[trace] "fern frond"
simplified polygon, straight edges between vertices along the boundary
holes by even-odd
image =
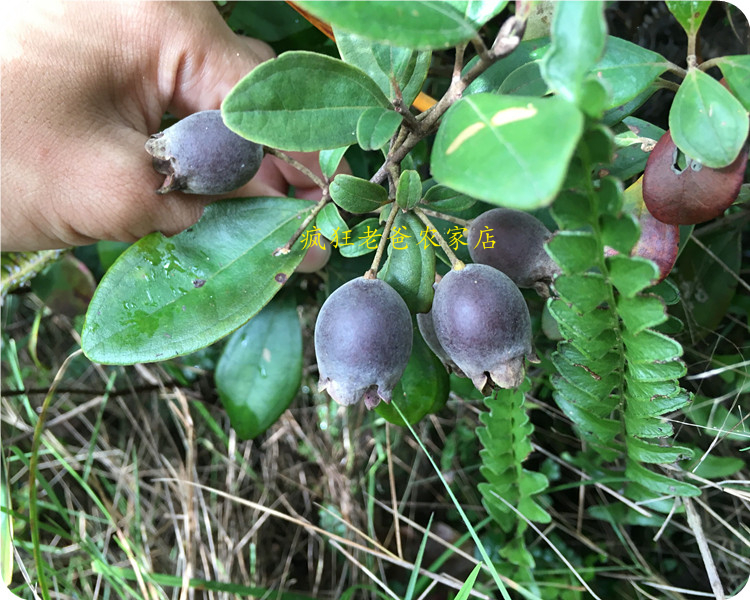
[[[693,495],[699,492],[698,488],[655,471],[645,465],[670,464],[691,456],[691,449],[670,445],[669,440],[674,431],[664,416],[689,404],[691,396],[680,387],[678,379],[685,374],[681,344],[654,329],[667,320],[665,301],[658,295],[647,291],[658,276],[658,268],[648,259],[628,256],[640,233],[637,222],[632,216],[620,213],[622,189],[606,177],[597,190],[592,185],[586,194],[579,191],[564,195],[564,200],[553,205],[553,214],[562,228],[548,243],[548,251],[563,271],[553,285],[558,296],[548,301],[549,311],[558,323],[563,339],[551,358],[558,372],[552,379],[555,402],[574,424],[581,438],[594,448],[603,460],[625,459],[625,471],[632,493],[642,499],[646,495]]]
[[[528,386],[524,385],[518,390],[499,390],[491,397],[485,398],[485,404],[489,410],[480,416],[483,427],[478,428],[477,435],[484,448],[479,452],[482,462],[480,470],[486,481],[478,485],[485,507],[490,515],[510,537],[503,546],[500,554],[513,564],[524,567],[533,568],[535,560],[525,546],[524,533],[528,525],[497,497],[502,498],[529,520],[541,523],[549,523],[550,515],[534,498],[548,488],[549,482],[543,474],[530,471],[522,466],[532,450],[530,438],[534,428],[525,410],[524,391]]]

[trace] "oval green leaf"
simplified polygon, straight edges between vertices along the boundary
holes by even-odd
[[[496,92],[507,77],[521,66],[535,60],[541,49],[549,45],[549,37],[545,37],[522,41],[512,53],[506,57],[493,63],[464,90],[463,96],[485,92]],[[463,71],[464,75],[479,61],[478,56],[467,63]]]
[[[739,101],[715,79],[698,69],[690,69],[675,96],[669,115],[669,126],[674,143],[685,154],[712,168],[720,168],[731,164],[739,153],[748,135],[748,113]]]
[[[331,240],[338,235],[346,231],[346,223],[340,215],[338,209],[334,203],[327,203],[318,214],[316,218],[316,225],[324,237]]]
[[[300,385],[302,373],[302,335],[296,307],[290,296],[270,303],[247,323],[231,335],[218,361],[214,377],[217,391],[233,427],[241,439],[251,439],[261,434],[276,421],[292,402]]]
[[[192,352],[213,343],[241,326],[260,310],[280,289],[305,255],[301,244],[296,244],[289,254],[273,257],[274,250],[288,242],[304,216],[312,207],[309,201],[275,197],[226,200],[209,205],[197,224],[177,235],[168,238],[156,232],[141,239],[122,254],[101,281],[89,306],[82,333],[82,349],[92,361],[108,364],[129,364],[164,360]]]
[[[313,151],[351,145],[356,141],[355,129],[360,116],[368,108],[389,106],[388,100],[372,79],[359,69],[340,60],[312,52],[295,51],[281,54],[278,58],[264,62],[254,69],[233,88],[222,104],[222,113],[226,125],[238,134],[258,143],[289,151]]]
[[[384,146],[391,138],[398,128],[401,123],[402,117],[395,111],[379,107],[373,107],[364,111],[357,122],[356,131],[357,142],[363,150],[377,150]]]
[[[711,0],[666,0],[667,7],[689,36],[696,34],[711,3]]]
[[[606,40],[606,50],[602,57],[592,70],[595,75],[605,86],[609,93],[608,102],[604,105],[605,110],[623,105],[647,91],[653,82],[668,68],[669,64],[666,59],[659,54],[617,37],[608,36]]]
[[[507,4],[507,0],[461,1],[456,0],[436,2],[428,0],[378,1],[332,1],[300,0],[296,4],[313,15],[339,29],[387,44],[417,49],[447,48],[473,37],[479,27],[501,11]]]
[[[424,239],[425,226],[420,219],[410,213],[397,215],[391,230],[387,259],[377,276],[392,286],[402,297],[412,313],[426,312],[430,310],[434,294],[433,286],[435,275],[435,251],[431,241]]]
[[[606,39],[606,25],[603,2],[595,0],[583,2],[560,2],[556,3],[551,33],[552,45],[541,60],[541,73],[551,89],[571,102],[580,103],[584,80],[603,53]]]
[[[329,179],[334,175],[344,155],[348,148],[347,146],[331,149],[321,150],[319,154],[319,162],[322,174]]]
[[[523,65],[508,75],[496,91],[500,94],[504,94],[524,96],[543,96],[547,94],[549,90],[547,84],[541,75],[539,61],[532,61]]]
[[[458,191],[496,205],[527,210],[549,205],[563,183],[569,162],[582,131],[583,117],[574,105],[560,98],[509,97],[486,93],[473,95],[458,101],[448,110],[438,131],[432,153],[432,173],[437,181]]]
[[[410,106],[420,91],[428,72],[431,56],[431,52],[418,52],[411,49],[372,41],[364,37],[334,28],[335,40],[343,60],[359,68],[370,76],[390,101],[397,99],[392,80],[398,85],[404,105]]]
[[[732,56],[722,57],[719,61],[718,65],[730,89],[743,105],[746,110],[750,111],[750,55],[741,55],[737,56]]]
[[[396,201],[399,207],[405,210],[409,210],[418,204],[421,199],[422,193],[422,181],[417,171],[409,169],[402,172],[399,178],[396,193]]]
[[[443,185],[437,184],[429,188],[426,192],[424,198],[424,202],[430,205],[430,208],[438,211],[453,212],[460,212],[472,207],[476,204],[476,200],[468,196]]]
[[[381,238],[384,228],[380,226],[377,218],[374,217],[365,219],[358,224],[351,230],[341,232],[331,240],[332,245],[337,248],[344,257],[351,258],[361,256],[375,251],[380,243]]]
[[[334,202],[343,209],[351,213],[360,214],[375,211],[388,201],[388,192],[381,186],[370,181],[346,174],[338,174],[329,186],[329,192]]]

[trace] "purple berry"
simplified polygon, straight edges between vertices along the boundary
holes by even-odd
[[[154,170],[167,176],[157,193],[164,194],[173,191],[195,194],[215,195],[228,193],[244,185],[258,172],[263,156],[263,147],[234,133],[223,122],[220,110],[209,110],[192,114],[166,129],[151,136],[144,147],[152,157]]]
[[[315,327],[315,349],[319,373],[319,391],[326,390],[334,400],[344,405],[354,404],[363,398],[367,408],[374,408],[382,400],[390,402],[393,389],[400,379],[406,367],[411,352],[413,331],[411,317],[405,302],[393,288],[382,280],[359,277],[346,283],[334,291],[326,300],[320,310]]]
[[[531,324],[527,305],[520,291],[510,278],[495,268],[481,264],[470,264],[459,270],[452,270],[443,277],[436,290],[432,308],[432,317],[436,335],[447,356],[471,379],[477,389],[488,395],[493,383],[502,388],[517,388],[525,377],[524,359],[537,360],[531,345]]]

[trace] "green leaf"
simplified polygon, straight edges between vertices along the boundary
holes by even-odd
[[[653,296],[637,296],[633,297],[621,296],[618,300],[618,313],[624,324],[632,333],[636,334],[649,327],[653,327],[667,320],[666,310],[663,303],[660,298]]]
[[[550,209],[551,214],[561,229],[575,229],[591,225],[595,222],[595,216],[592,207],[592,203],[586,195],[572,190],[563,190],[557,197]]]
[[[157,233],[144,237],[124,252],[100,282],[88,309],[82,335],[82,349],[92,361],[108,364],[129,364],[162,360],[189,353],[213,343],[243,325],[275,295],[303,258],[304,250],[297,243],[289,254],[273,257],[273,252],[288,241],[299,225],[300,219],[312,208],[309,201],[274,197],[226,200],[208,205],[199,223],[179,234],[169,238]]]
[[[699,161],[707,167],[720,168],[731,164],[740,152],[748,135],[749,124],[747,111],[735,97],[715,79],[698,69],[690,69],[675,96],[669,115],[669,126],[672,138],[676,146],[688,156]]]
[[[614,157],[614,163],[608,167],[609,174],[624,181],[644,171],[649,154],[642,149],[642,144],[638,143],[624,148],[617,148]],[[643,120],[627,116],[615,131],[625,129],[642,138],[647,138],[657,142],[666,131]]]
[[[387,259],[377,276],[391,285],[403,298],[412,313],[428,312],[431,307],[434,293],[433,286],[435,279],[435,255],[434,246],[430,243],[420,243],[425,227],[421,220],[411,213],[397,215],[391,230]]]
[[[711,0],[666,0],[667,7],[689,36],[696,34],[711,3]]]
[[[550,88],[568,101],[581,105],[582,94],[586,77],[603,54],[606,37],[606,26],[603,2],[594,0],[583,2],[560,2],[556,4],[551,34],[552,42],[550,49],[546,52],[541,62],[541,71]]]
[[[381,1],[358,2],[354,1],[332,1],[300,0],[297,5],[336,28],[387,44],[418,49],[447,48],[473,37],[479,27],[501,11],[507,5],[507,0],[488,0],[483,2],[467,1],[454,1],[437,2],[425,0],[405,0],[397,2]]]
[[[633,297],[640,292],[654,283],[658,278],[658,269],[652,261],[637,257],[631,257],[620,255],[608,257],[609,273],[608,275],[611,282],[624,297]]]
[[[701,493],[700,489],[690,484],[659,474],[653,472],[634,461],[628,461],[626,467],[626,477],[650,490],[655,495],[699,496]]]
[[[346,174],[338,174],[328,187],[331,197],[338,206],[347,211],[356,214],[360,214],[375,211],[383,205],[388,202],[388,193],[384,187],[366,180]]]
[[[619,380],[619,374],[600,369],[598,364],[590,366],[586,364],[586,357],[581,354],[569,343],[562,343],[558,351],[552,355],[552,361],[561,376],[577,389],[577,395],[588,396],[600,404],[603,398],[607,398]]]
[[[553,396],[560,409],[576,424],[582,437],[598,445],[608,445],[621,433],[621,426],[618,421],[597,415],[591,411],[579,405],[575,396],[554,392]],[[606,451],[610,461],[617,455],[609,447]],[[597,452],[604,453],[604,449],[599,447]]]
[[[377,218],[374,217],[363,220],[352,229],[345,232],[339,232],[338,236],[331,240],[332,244],[339,249],[342,255],[349,258],[365,255],[376,250],[380,241],[384,228],[380,226]]]
[[[746,445],[750,442],[750,435],[744,422],[746,418],[744,408],[738,405],[732,407],[731,411],[725,406],[712,399],[701,396],[697,396],[695,401],[691,407],[685,411],[686,417],[700,428],[701,432],[712,437],[718,437],[722,440],[741,442]]]
[[[318,214],[316,218],[316,225],[324,237],[331,240],[336,236],[338,231],[339,235],[347,230],[346,223],[340,215],[337,206],[333,203],[329,201]]]
[[[72,254],[68,253],[49,266],[41,273],[31,280],[31,289],[47,307],[55,313],[66,315],[71,319],[78,315],[84,314],[95,291],[96,283],[93,276],[85,264]]]
[[[379,107],[373,107],[366,110],[361,114],[356,126],[356,133],[357,141],[361,148],[365,150],[377,150],[384,146],[391,138],[401,124],[402,118],[399,114],[392,110]]]
[[[655,81],[639,94],[635,97],[626,103],[608,110],[602,116],[602,124],[606,126],[612,126],[623,121],[643,105],[654,93],[660,89],[658,83]]]
[[[710,479],[724,479],[731,478],[741,470],[746,467],[746,461],[742,458],[734,456],[718,456],[711,454],[704,454],[683,468],[687,471],[692,472],[699,477]]]
[[[474,80],[463,92],[464,96],[485,92],[497,92],[507,77],[523,65],[536,60],[538,51],[549,44],[549,37],[544,37],[521,42],[511,54],[501,60],[496,61]],[[475,57],[467,63],[463,71],[464,75],[478,62],[479,58]]]
[[[270,303],[246,324],[231,335],[217,363],[215,377],[217,391],[233,427],[241,439],[253,439],[270,427],[288,407],[294,398],[301,382],[302,372],[302,333],[293,297],[289,296]]]
[[[679,267],[674,280],[680,289],[681,303],[673,309],[676,315],[686,322],[693,343],[714,332],[729,309],[735,296],[743,265],[742,244],[743,227],[737,227],[711,232],[701,236],[699,244],[689,240],[679,258]]]
[[[429,188],[424,195],[424,203],[429,204],[431,209],[438,211],[459,212],[470,208],[476,204],[476,200],[468,196],[443,185],[438,184]]]
[[[609,291],[606,281],[600,273],[586,273],[582,274],[568,275],[562,274],[555,278],[554,287],[558,292],[561,298],[572,304],[579,310],[584,313],[590,312],[607,300]]]
[[[592,344],[592,341],[599,337],[601,333],[612,329],[615,325],[611,311],[602,309],[592,311],[583,315],[579,313],[562,300],[556,299],[549,303],[549,309],[551,313],[562,327],[575,333],[576,337],[585,339],[587,344]],[[606,350],[612,345],[608,343]]]
[[[539,60],[523,64],[507,76],[498,88],[497,93],[504,94],[526,96],[543,96],[548,93],[549,87],[541,75]]]
[[[547,250],[550,255],[566,274],[575,274],[585,272],[600,261],[602,254],[602,250],[595,236],[589,232],[558,230],[547,243]]]
[[[689,448],[678,446],[665,446],[642,440],[638,438],[632,438],[628,440],[628,456],[633,459],[641,462],[657,464],[660,463],[671,463],[691,458],[693,454]]]
[[[682,354],[682,346],[675,340],[667,336],[647,329],[635,335],[627,329],[622,332],[622,338],[627,350],[627,357],[630,365],[641,363],[652,363],[663,364],[672,361],[677,361]]]
[[[403,170],[399,178],[396,193],[396,202],[400,208],[407,210],[413,208],[420,202],[422,194],[422,181],[417,171],[413,170]]]
[[[447,111],[436,137],[432,153],[432,174],[438,182],[471,196],[501,206],[529,210],[550,204],[563,183],[569,162],[582,131],[583,119],[579,111],[571,104],[559,98],[537,98],[488,94],[475,94],[459,100]],[[554,137],[545,134],[552,130],[556,131]]]
[[[343,146],[338,148],[321,150],[319,154],[319,162],[322,172],[325,177],[330,178],[333,176],[349,146]]]
[[[637,219],[631,214],[625,214],[619,217],[615,217],[611,215],[603,215],[602,220],[601,231],[603,244],[621,253],[629,254],[640,238],[640,231]]]
[[[417,52],[411,49],[372,41],[364,37],[334,28],[335,40],[343,60],[359,68],[370,76],[389,100],[394,101],[397,96],[393,86],[393,81],[398,85],[404,105],[410,106],[420,91],[426,77],[430,64],[431,52]]]
[[[445,405],[450,389],[449,375],[440,361],[432,352],[424,341],[416,326],[414,331],[412,352],[403,375],[395,387],[392,398],[399,408],[409,424],[415,424],[428,414],[436,412]],[[391,423],[398,425],[404,425],[404,421],[392,405],[381,402],[374,410],[382,417]]]
[[[668,68],[669,64],[667,60],[659,54],[617,37],[607,35],[605,53],[592,69],[598,79],[604,84],[609,93],[609,99],[604,108],[609,109],[623,105],[648,90],[652,83]]]
[[[743,105],[746,110],[750,111],[750,55],[739,55],[737,56],[727,56],[719,59],[718,65],[731,91]]]
[[[351,145],[356,141],[356,125],[362,113],[370,107],[389,107],[388,101],[375,82],[359,69],[340,60],[313,52],[296,51],[282,53],[278,58],[260,64],[235,86],[222,103],[222,113],[226,125],[238,134],[258,143],[289,151],[313,151]]]

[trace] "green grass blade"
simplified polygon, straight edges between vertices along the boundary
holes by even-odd
[[[474,584],[482,565],[481,563],[476,565],[472,572],[471,572],[462,586],[453,600],[466,600],[473,589]]]
[[[410,578],[404,598],[404,600],[411,600],[414,594],[415,588],[419,574],[424,552],[429,535],[430,528],[433,520],[433,515],[431,515],[425,530],[423,537],[414,565],[414,569],[411,574]]]

